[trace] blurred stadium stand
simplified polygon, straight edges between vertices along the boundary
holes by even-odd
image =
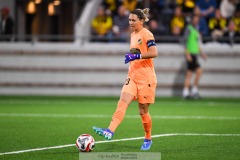
[[[36,6],[46,14],[35,15],[39,21],[34,21],[33,24],[36,28],[29,32],[27,19],[31,21],[31,16],[25,13],[26,11],[24,7],[28,6],[29,0],[16,1],[14,0],[0,0],[0,7],[9,6],[12,15],[15,22],[15,30],[12,41],[8,42],[0,41],[0,94],[11,94],[60,95],[120,95],[121,88],[126,78],[128,66],[123,63],[125,54],[129,49],[129,43],[116,43],[90,42],[90,23],[91,19],[96,13],[96,9],[100,4],[101,1],[93,0],[61,0],[61,5],[56,7],[58,15],[54,17],[48,16],[47,8],[50,1],[46,0],[41,1],[41,6]],[[240,44],[230,45],[226,43],[210,42],[212,37],[204,37],[208,43],[203,44],[203,50],[208,54],[209,58],[206,62],[201,61],[204,71],[200,86],[200,92],[202,96],[223,97],[240,97]],[[155,35],[159,42],[157,43],[159,55],[155,60],[156,71],[158,80],[157,96],[180,96],[182,89],[184,77],[184,67],[185,67],[183,46],[178,42],[181,42],[181,36],[175,37],[168,35]],[[54,25],[51,21],[59,23],[58,33],[54,31]],[[48,26],[53,26],[53,29],[49,29]]]
[[[87,43],[81,47],[73,44],[59,43],[55,44],[43,43],[34,45],[23,43],[13,45],[0,43],[0,49],[0,94],[43,94],[47,95],[51,94],[56,95],[119,95],[127,74],[128,65],[124,65],[124,53],[128,51],[128,44],[117,43],[113,44],[91,43]],[[200,91],[203,96],[222,97],[240,97],[240,46],[221,45],[215,43],[208,44],[203,47],[209,57],[208,61],[202,63],[204,71],[200,87]],[[184,77],[184,55],[182,46],[175,44],[158,44],[159,56],[155,59],[156,71],[158,79],[158,83],[157,96],[180,96]]]

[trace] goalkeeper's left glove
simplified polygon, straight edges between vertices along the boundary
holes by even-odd
[[[134,54],[130,53],[126,53],[125,58],[125,64],[126,64],[131,61],[138,59],[141,59],[141,54],[139,53]]]

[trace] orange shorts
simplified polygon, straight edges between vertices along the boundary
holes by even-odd
[[[134,100],[138,99],[138,102],[143,104],[148,103],[154,103],[155,99],[155,93],[157,84],[156,83],[148,84],[138,84],[134,81],[129,78],[127,78],[125,83],[123,87],[121,92],[124,92],[129,93],[135,96],[135,98]]]

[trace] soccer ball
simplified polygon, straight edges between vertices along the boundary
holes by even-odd
[[[93,137],[89,134],[82,134],[77,138],[76,143],[76,147],[80,150],[78,151],[85,152],[90,152],[94,149],[95,145],[95,141]]]

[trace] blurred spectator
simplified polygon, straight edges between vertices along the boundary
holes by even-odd
[[[119,0],[104,0],[102,4],[103,4],[104,7],[108,10],[114,15],[118,14],[117,13],[117,9],[119,5]]]
[[[220,9],[218,8],[220,8],[220,3],[221,5],[222,0],[216,0],[216,8]]]
[[[166,31],[167,34],[171,34],[171,27],[169,27],[171,23],[171,20],[174,15],[174,13],[176,5],[176,0],[164,0],[164,7],[162,11],[161,10],[161,15],[159,15],[158,19],[159,17],[158,21],[162,21],[160,22],[165,25]]]
[[[236,11],[239,11],[240,9],[240,2],[238,2],[236,6]]]
[[[223,17],[228,18],[232,17],[236,9],[236,6],[238,2],[237,0],[222,0],[221,5],[220,3],[220,8],[221,14]]]
[[[198,29],[199,31],[202,36],[208,36],[209,35],[209,31],[207,22],[205,18],[201,16],[201,12],[199,8],[197,7],[195,7],[194,11],[194,15],[195,15],[199,16],[199,20]]]
[[[209,19],[209,23],[208,24],[212,38],[215,40],[217,40],[217,39],[222,37],[224,33],[227,26],[227,22],[226,18],[222,17],[221,13],[219,9],[218,8],[215,12],[215,17]]]
[[[193,12],[195,7],[195,1],[193,0],[177,0],[177,4],[180,6],[181,6],[183,14],[185,15],[189,15],[190,13],[190,16]]]
[[[123,0],[122,4],[126,7],[125,8],[131,12],[135,9],[136,9],[138,2],[138,0]]]
[[[176,0],[157,0],[158,2],[158,4],[162,4],[163,2],[163,7],[161,12],[164,13],[173,14],[175,7],[176,9],[177,4]]]
[[[232,19],[235,24],[235,28],[236,32],[240,33],[240,9],[236,11],[231,19],[231,21]]]
[[[232,45],[235,43],[239,43],[240,41],[240,39],[236,39],[236,38],[240,38],[240,32],[239,34],[236,30],[236,25],[233,20],[230,20],[228,24],[227,30],[224,34],[224,42],[226,42]]]
[[[182,11],[180,7],[179,6],[175,8],[174,16],[173,17],[170,24],[171,30],[171,34],[176,36],[180,36],[182,34],[185,24],[185,19],[182,13]]]
[[[208,23],[209,18],[210,18],[214,17],[214,13],[217,6],[217,4],[216,0],[198,0],[196,4],[199,8],[201,12],[201,16],[205,17]]]
[[[119,40],[123,42],[126,42],[129,38],[128,39],[129,35],[129,24],[128,19],[129,11],[127,10],[126,9],[122,4],[121,6],[119,6],[118,10],[118,14],[116,16],[115,15],[113,20],[114,24],[113,29],[113,33],[117,41]]]
[[[2,7],[1,14],[0,29],[0,36],[1,34],[0,40],[3,41],[8,41],[12,40],[13,30],[13,21],[9,14],[10,12],[9,8],[5,7],[3,9]],[[11,37],[6,37],[6,36],[10,36]]]
[[[105,14],[105,11],[103,6],[100,6],[98,9],[97,14],[92,20],[91,26],[92,28],[92,34],[94,35],[94,39],[100,41],[106,41],[106,38],[109,41],[111,41],[112,37],[112,31],[111,33],[113,23],[112,21],[112,17],[110,16]]]
[[[149,3],[149,7],[151,12],[149,17],[151,18],[149,19],[157,19],[161,16],[160,15],[162,12],[165,5],[165,4],[164,0],[150,0]]]
[[[157,37],[159,36],[167,34],[165,33],[165,29],[163,25],[159,24],[157,20],[153,19],[152,18],[149,22],[149,28],[148,28],[153,34],[154,36],[155,34],[155,41],[158,42],[163,41]]]

